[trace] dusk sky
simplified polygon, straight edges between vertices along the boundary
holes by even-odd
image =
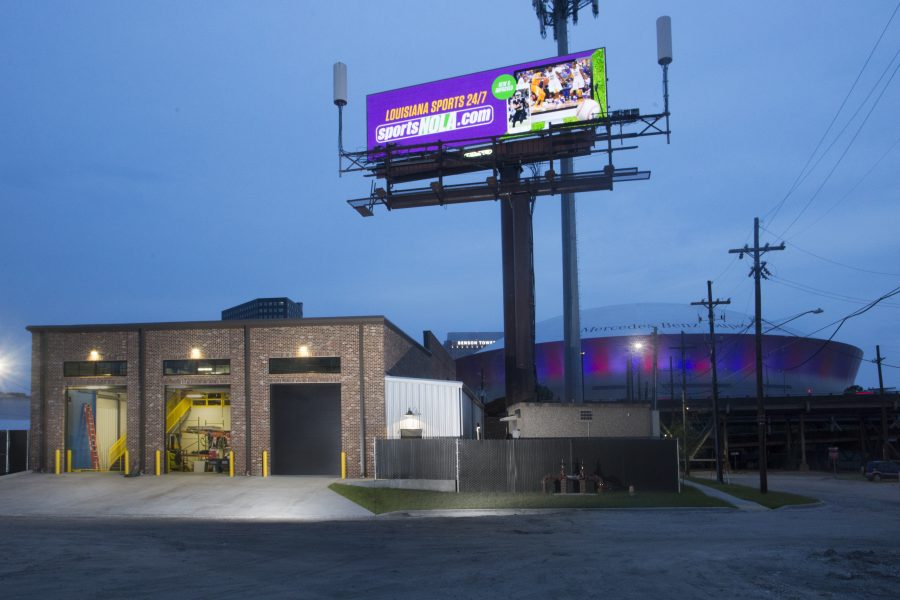
[[[344,146],[363,149],[366,94],[555,55],[552,33],[542,40],[530,0],[279,2],[34,2],[1,0],[0,7],[0,284],[0,353],[13,367],[0,381],[2,391],[29,391],[30,325],[217,320],[222,309],[259,296],[287,296],[304,303],[305,316],[384,315],[418,340],[426,328],[442,339],[448,331],[502,330],[499,206],[493,202],[358,215],[345,200],[367,196],[371,180],[358,173],[337,177],[337,111],[332,102],[332,64],[339,59],[349,66],[349,104],[345,109]],[[825,313],[796,319],[793,330],[827,339],[840,319],[900,286],[900,181],[900,126],[894,113],[900,102],[900,18],[897,0],[601,1],[599,19],[585,9],[568,37],[571,52],[606,46],[610,108],[662,111],[661,70],[656,62],[655,17],[672,16],[674,60],[669,70],[673,139],[643,138],[637,150],[616,153],[616,166],[652,170],[650,181],[617,184],[615,191],[580,194],[577,201],[582,308],[637,302],[689,303],[705,297],[707,278],[714,281],[713,295],[732,300],[731,310],[753,313],[753,287],[747,260],[727,252],[752,240],[753,217],[763,219],[762,242],[785,242],[787,250],[766,255],[773,278],[763,284],[764,318],[776,322],[821,306]],[[558,197],[538,198],[534,216],[537,319],[562,314],[560,213]],[[834,339],[859,346],[870,360],[878,343],[890,365],[900,365],[900,294],[845,322]],[[875,365],[863,362],[857,383],[877,386]],[[604,157],[577,159],[576,170],[598,170]],[[885,386],[897,385],[898,368],[885,367]]]

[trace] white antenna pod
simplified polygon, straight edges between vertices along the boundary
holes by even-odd
[[[341,107],[347,105],[347,65],[341,62],[335,62],[333,68],[333,100],[335,105]]]
[[[656,20],[657,36],[658,58],[658,64],[663,65],[669,65],[672,61],[672,45],[671,22],[671,17],[667,16],[661,16]]]

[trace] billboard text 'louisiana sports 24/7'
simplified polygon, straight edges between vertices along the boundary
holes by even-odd
[[[371,151],[389,144],[397,148],[400,154],[407,147],[440,142],[447,146],[464,146],[467,140],[492,138],[543,130],[552,125],[607,116],[606,67],[605,48],[600,48],[559,57],[554,57],[374,94],[367,95],[367,149]]]

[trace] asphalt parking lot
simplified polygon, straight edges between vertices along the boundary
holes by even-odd
[[[770,488],[817,496],[825,500],[822,506],[761,511],[719,509],[591,510],[467,518],[412,518],[400,516],[310,522],[239,519],[8,516],[0,520],[0,589],[9,598],[68,597],[138,598],[183,595],[205,598],[248,595],[260,598],[481,598],[613,597],[628,598],[896,598],[900,583],[900,554],[896,542],[900,527],[900,485],[831,478],[824,474],[770,474]],[[753,482],[754,474],[736,477]]]

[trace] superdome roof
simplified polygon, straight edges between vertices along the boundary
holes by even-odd
[[[585,339],[637,335],[650,335],[656,326],[659,334],[698,333],[708,333],[707,311],[706,307],[669,303],[635,303],[585,309],[580,312],[581,338]],[[733,333],[752,333],[753,317],[739,312],[716,308],[716,331],[724,334]],[[559,316],[536,323],[536,343],[554,342],[563,340],[563,317]],[[495,343],[479,351],[487,352],[505,347],[502,338]],[[781,327],[781,333],[794,333]]]

